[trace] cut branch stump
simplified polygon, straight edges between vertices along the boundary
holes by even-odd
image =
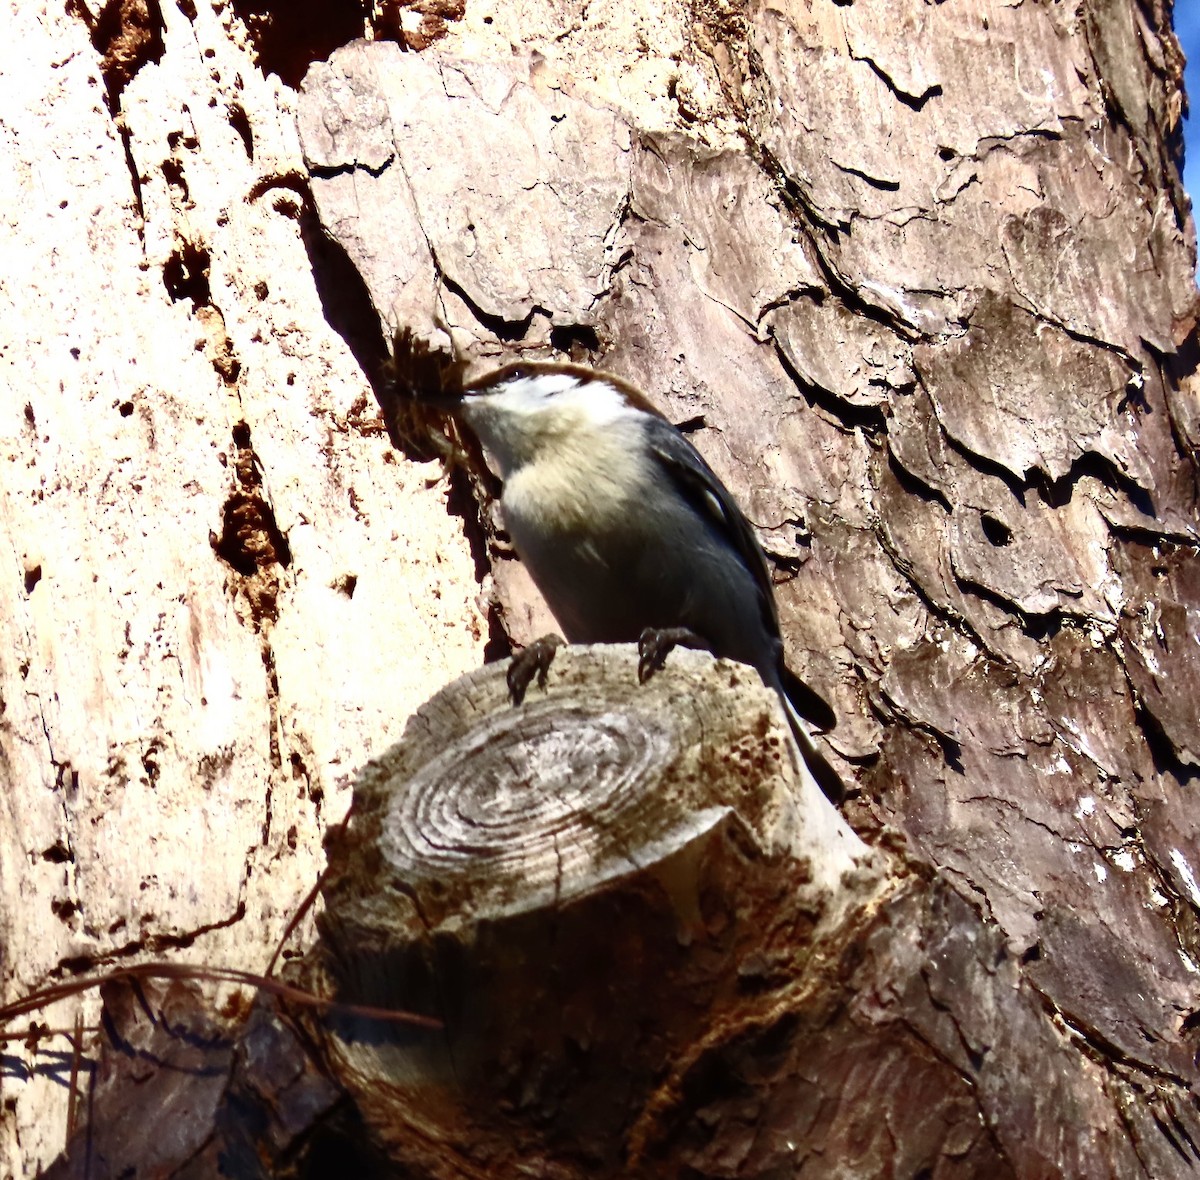
[[[741,1026],[769,990],[816,969],[854,910],[862,910],[880,889],[873,858],[812,782],[795,753],[779,703],[749,668],[681,651],[647,685],[638,685],[632,648],[570,649],[558,653],[547,690],[533,689],[520,707],[509,703],[503,668],[491,665],[447,688],[413,716],[402,741],[362,771],[347,824],[330,837],[321,944],[308,959],[309,982],[346,1002],[421,1011],[445,1022],[437,1032],[342,1016],[317,1030],[331,1068],[390,1154],[433,1175],[518,1175],[535,1158],[571,1173],[623,1174],[654,1131],[659,1107],[673,1105],[680,1073],[703,1046]]]

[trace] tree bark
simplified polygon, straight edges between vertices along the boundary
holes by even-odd
[[[0,684],[0,948],[6,999],[47,981],[152,955],[261,968],[321,867],[321,835],[346,812],[350,777],[436,688],[545,627],[546,617],[487,503],[416,455],[391,449],[374,400],[391,329],[451,339],[475,366],[557,351],[636,381],[692,438],[749,512],[772,562],[791,663],[838,705],[829,751],[858,790],[845,815],[865,842],[890,851],[895,892],[876,929],[778,1026],[765,1019],[677,1078],[678,1105],[642,1139],[645,1166],[721,1175],[1186,1175],[1200,1163],[1197,1082],[1200,877],[1196,452],[1200,431],[1194,229],[1177,170],[1182,60],[1163,4],[1089,0],[1077,9],[981,2],[628,6],[602,15],[585,5],[276,5],[238,1],[81,0],[61,8],[19,4],[3,20],[4,413]],[[19,1048],[0,1085],[3,1173],[34,1176],[65,1143],[68,1097],[53,1080],[65,1042],[44,1037]],[[61,1004],[45,1021],[70,1029],[75,1011]]]

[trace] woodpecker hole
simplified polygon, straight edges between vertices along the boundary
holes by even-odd
[[[211,299],[209,276],[210,257],[207,251],[188,242],[172,253],[163,268],[163,280],[169,295],[175,303],[189,298],[195,307],[207,306]]]

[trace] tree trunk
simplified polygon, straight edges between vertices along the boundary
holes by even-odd
[[[1,526],[11,561],[0,586],[0,763],[7,817],[0,827],[0,966],[6,999],[55,979],[153,956],[261,969],[322,865],[321,835],[346,812],[351,773],[394,740],[410,712],[455,675],[544,630],[546,617],[487,504],[477,510],[465,480],[388,443],[378,406],[386,338],[395,327],[446,338],[476,367],[557,351],[628,377],[680,423],[748,510],[772,562],[791,664],[837,703],[830,753],[857,789],[845,817],[890,866],[892,901],[808,1001],[726,1043],[694,1074],[676,1061],[672,1113],[640,1140],[646,1175],[1184,1176],[1200,1165],[1196,1059],[1200,1026],[1200,824],[1193,794],[1200,757],[1200,597],[1195,466],[1200,427],[1194,231],[1178,174],[1181,59],[1164,5],[1088,0],[1080,7],[868,0],[721,7],[398,4],[290,6],[240,0],[75,0],[67,6],[13,5],[4,23],[4,355],[8,360]],[[69,1097],[56,1079],[67,1042],[45,1036],[9,1046],[0,1111],[4,1174],[34,1176],[65,1144]],[[75,1009],[61,1003],[42,1019],[70,1029]]]

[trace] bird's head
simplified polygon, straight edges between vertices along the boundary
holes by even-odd
[[[462,419],[497,461],[503,477],[516,468],[535,459],[549,448],[588,446],[590,441],[597,443],[645,415],[660,416],[637,389],[620,378],[579,365],[547,362],[521,362],[500,368],[466,384],[461,398],[451,411]]]
[[[476,469],[482,459],[476,454],[479,443],[491,454],[504,478],[521,465],[550,453],[573,453],[577,458],[590,450],[606,452],[616,462],[615,453],[645,416],[662,417],[635,386],[619,377],[579,365],[560,362],[521,361],[503,366],[465,382],[467,363],[452,352],[437,348],[405,329],[395,333],[392,358],[384,372],[389,428],[395,438],[421,456],[433,452]]]

